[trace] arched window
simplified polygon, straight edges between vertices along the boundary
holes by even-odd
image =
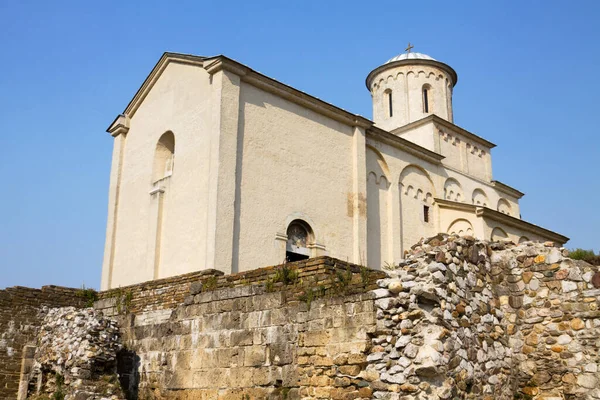
[[[392,117],[393,115],[393,101],[392,92],[390,89],[386,89],[384,93],[384,101],[388,102],[387,103],[387,111],[388,117]]]
[[[429,113],[430,106],[429,103],[429,98],[431,87],[428,85],[424,85],[422,90],[423,102],[423,112],[425,113]]]
[[[163,134],[157,142],[155,153],[152,177],[152,181],[156,182],[172,175],[174,162],[175,139],[173,133],[169,131]]]
[[[312,230],[308,224],[301,220],[295,220],[290,223],[287,230],[286,259],[288,262],[304,260],[309,258],[310,254],[310,250],[308,246],[313,242],[313,234]]]

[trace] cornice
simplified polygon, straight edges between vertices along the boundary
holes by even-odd
[[[119,114],[107,129],[107,132],[111,134],[111,136],[115,137],[121,134],[125,135],[128,133],[130,120],[128,116],[121,114]]]
[[[397,67],[402,66],[423,65],[436,67],[443,70],[449,74],[452,81],[452,86],[454,87],[458,80],[458,76],[455,70],[447,64],[436,60],[420,59],[404,59],[384,64],[376,68],[369,73],[365,81],[368,90],[371,91],[371,82],[374,76],[388,69]]]
[[[389,132],[375,126],[368,128],[366,132],[371,139],[390,145],[425,160],[435,164],[440,164],[445,157],[442,155],[427,149],[413,142],[395,135]]]
[[[565,236],[525,221],[485,207],[482,208],[477,210],[477,215],[481,215],[486,218],[500,222],[513,227],[520,228],[547,238],[553,241],[561,243],[565,243],[570,239]]]
[[[237,67],[241,72],[241,78],[244,82],[290,101],[333,119],[351,126],[356,126],[364,128],[368,128],[374,125],[374,122],[357,114],[349,112],[330,103],[324,101],[313,96],[260,73],[236,61],[223,56],[218,56],[231,68]]]
[[[533,233],[558,243],[564,244],[570,239],[565,236],[517,218],[510,216],[489,208],[437,198],[434,198],[435,202],[439,205],[440,208],[444,208],[472,212],[477,216],[485,219],[499,222],[505,225],[514,227],[526,232]]]
[[[522,198],[525,194],[522,192],[512,187],[501,182],[496,180],[492,180],[491,182],[492,186],[498,190],[511,195],[512,196],[518,199]]]
[[[248,68],[238,63],[223,56],[218,56],[217,58],[211,59],[207,59],[203,68],[211,75],[223,70],[231,72],[241,77],[245,76],[248,70]]]
[[[441,208],[454,209],[454,210],[467,211],[475,213],[477,206],[471,204],[453,201],[448,200],[439,198],[434,198],[435,203]]]
[[[421,119],[395,129],[390,132],[396,134],[404,133],[405,132],[429,123],[434,123],[455,131],[469,139],[491,149],[497,146],[495,144],[452,123],[434,114],[428,116]]]

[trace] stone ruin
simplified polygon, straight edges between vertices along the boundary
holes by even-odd
[[[228,276],[206,275],[185,278],[185,284],[173,280],[146,285],[132,296],[129,310],[117,311],[108,296],[96,303],[97,310],[68,308],[43,309],[44,317],[37,338],[37,347],[28,379],[29,396],[53,396],[60,389],[65,399],[137,398],[210,399],[377,399],[400,400],[437,399],[530,399],[549,400],[600,399],[600,274],[597,267],[568,258],[568,250],[546,243],[485,242],[469,237],[441,235],[417,243],[402,262],[382,274],[325,257],[284,266],[297,271],[295,281],[274,283],[272,277],[282,266]],[[116,373],[122,355],[134,355],[137,361]]]
[[[119,328],[114,320],[104,317],[102,313],[91,308],[77,309],[73,307],[51,308],[44,307],[41,311],[43,318],[37,339],[37,344],[30,371],[27,378],[27,391],[30,398],[43,398],[49,394],[59,393],[59,397],[78,399],[118,399],[123,397],[116,379],[117,354],[122,347],[119,335]]]
[[[377,313],[377,333],[373,339],[364,376],[376,384],[374,398],[405,399],[457,398],[498,399],[600,399],[600,382],[598,372],[600,341],[600,313],[598,309],[600,290],[592,282],[599,279],[598,268],[583,262],[569,259],[567,250],[553,247],[552,243],[491,243],[464,238],[439,236],[424,241],[413,247],[406,260],[389,273],[390,277],[378,282],[381,289],[375,290]]]

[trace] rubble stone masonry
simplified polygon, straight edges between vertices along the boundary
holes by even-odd
[[[44,306],[51,307],[62,307],[69,306],[82,307],[85,303],[85,299],[78,295],[80,290],[55,286],[45,286],[40,289],[34,289],[23,287],[12,287],[0,291],[0,399],[16,399],[19,386],[19,381],[24,345],[35,342],[42,319],[40,312]]]

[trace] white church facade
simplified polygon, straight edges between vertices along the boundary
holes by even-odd
[[[405,251],[422,238],[442,232],[473,235],[477,238],[566,242],[569,238],[520,219],[519,201],[523,193],[492,178],[491,149],[496,145],[453,124],[452,93],[458,77],[453,68],[424,54],[409,52],[394,58],[372,71],[365,80],[373,100],[373,120],[353,114],[259,73],[225,56],[207,57],[165,53],[126,108],[107,129],[114,139],[109,195],[109,209],[101,290],[212,268],[232,273],[323,254],[375,268],[401,260]]]

